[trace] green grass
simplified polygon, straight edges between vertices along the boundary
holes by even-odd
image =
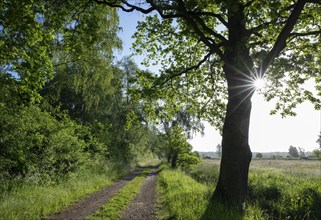
[[[57,183],[45,186],[39,186],[28,183],[21,183],[11,186],[11,191],[3,191],[0,195],[0,219],[11,220],[16,220],[26,219],[30,220],[34,219],[38,219],[42,216],[46,216],[59,211],[65,208],[72,203],[87,195],[104,187],[110,184],[121,175],[123,175],[131,169],[108,163],[102,164],[95,164],[90,168],[80,171],[71,178],[64,180],[66,181],[61,180],[60,183]]]
[[[210,199],[214,188],[208,185],[199,183],[192,178],[180,171],[174,170],[164,169],[159,175],[158,179],[157,190],[159,197],[159,203],[162,208],[159,214],[161,219],[193,220],[202,219],[207,219],[211,220],[216,219],[225,220],[234,220],[243,219],[244,216],[241,215],[233,209],[225,207],[219,204],[212,204]],[[255,218],[251,218],[247,215],[245,215],[245,219],[261,219],[262,214],[258,208],[250,206],[245,210]]]
[[[162,218],[169,219],[198,219],[204,212],[207,205],[208,190],[207,187],[197,182],[191,178],[178,171],[176,171],[165,169],[159,174],[158,178],[157,189],[163,209],[161,213]]]
[[[266,219],[321,219],[321,182],[320,178],[312,177],[309,178],[305,176],[299,177],[296,175],[290,175],[274,169],[262,169],[259,171],[252,172],[249,177],[250,188],[249,193],[249,203],[255,203],[262,210],[265,215]]]
[[[175,170],[164,169],[160,174],[158,180],[158,186],[159,202],[162,209],[160,212],[161,219],[221,219],[251,219],[255,220],[266,219],[321,219],[321,178],[317,175],[313,175],[306,167],[317,168],[315,162],[306,162],[298,161],[296,162],[278,161],[278,166],[269,166],[267,160],[263,163],[255,163],[250,172],[249,179],[249,194],[248,199],[244,205],[243,213],[241,214],[235,209],[212,203],[211,198],[218,176],[218,171],[219,165],[218,161],[205,161],[190,170],[183,172]],[[303,173],[306,175],[297,175]],[[291,172],[288,171],[291,167]]]
[[[152,158],[148,158],[150,159],[145,159],[141,160],[138,162],[138,166],[144,167],[149,166],[154,166],[158,165],[161,161],[158,159]]]
[[[114,196],[109,200],[107,204],[103,206],[98,210],[93,215],[88,217],[87,219],[116,219],[120,218],[122,214],[137,194],[139,193],[140,189],[144,182],[148,173],[149,173],[150,169],[145,169],[143,172],[132,180],[125,186]]]

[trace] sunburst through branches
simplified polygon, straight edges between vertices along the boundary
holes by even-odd
[[[264,78],[259,73],[255,73],[251,72],[251,75],[246,74],[240,71],[236,71],[242,76],[240,80],[243,81],[242,85],[236,86],[230,89],[236,89],[238,90],[238,94],[246,93],[243,98],[237,106],[235,106],[235,109],[231,112],[233,112],[246,100],[253,95],[254,92],[257,91],[259,92],[263,90],[266,86],[266,82]],[[250,69],[247,70],[251,71]]]
[[[266,85],[266,83],[264,79],[262,78],[257,78],[255,79],[254,79],[253,83],[256,90],[260,90],[264,89],[264,88]]]

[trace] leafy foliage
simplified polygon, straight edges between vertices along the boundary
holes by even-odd
[[[319,148],[314,150],[313,152],[313,156],[318,157],[316,158],[321,158],[321,134],[319,135],[318,136],[318,140],[316,141],[319,145]]]
[[[227,3],[223,1],[204,4],[197,1],[187,1],[171,5],[166,2],[158,3],[151,6],[160,14],[147,16],[146,20],[139,23],[137,31],[134,35],[136,39],[134,46],[137,54],[147,53],[147,57],[144,63],[148,65],[158,64],[162,66],[161,74],[146,86],[146,90],[156,90],[165,97],[169,97],[166,91],[181,94],[176,98],[183,103],[192,103],[198,113],[202,112],[204,117],[219,127],[223,117],[220,112],[225,108],[226,93],[223,66],[226,61],[216,48],[222,49],[226,53],[231,50],[237,50],[244,46],[239,45],[240,48],[231,48],[233,28],[241,28],[228,23],[228,19],[236,12],[242,13],[246,30],[249,34],[245,34],[243,41],[246,45],[240,53],[249,50],[250,59],[253,64],[245,67],[254,76],[261,74],[259,68],[276,42],[278,35],[292,12],[290,9],[294,8],[290,1],[277,2],[273,1],[250,2],[238,1]],[[293,30],[288,37],[285,47],[281,54],[269,63],[269,70],[265,75],[268,85],[263,93],[267,100],[277,99],[278,101],[272,113],[280,112],[283,116],[295,114],[293,109],[305,100],[311,101],[317,109],[320,108],[318,96],[304,86],[307,81],[315,79],[315,88],[320,92],[320,46],[319,39],[320,31],[318,26],[321,18],[318,12],[321,6],[316,3],[307,3]],[[240,66],[247,62],[244,56],[238,56],[235,65]],[[151,78],[147,75],[146,80]]]
[[[162,148],[162,152],[166,155],[164,155],[171,164],[172,169],[180,166],[181,167],[187,167],[191,165],[196,164],[200,162],[200,158],[198,154],[192,152],[192,147],[187,141],[186,137],[183,132],[183,131],[179,125],[176,125],[167,130],[166,133],[161,136]]]
[[[160,76],[152,76],[147,73],[141,73],[142,90],[144,94],[155,94],[157,98],[163,99],[166,112],[169,116],[175,116],[178,109],[182,109],[186,106],[187,111],[200,117],[204,117],[221,129],[226,102],[226,96],[225,81],[222,74],[221,64],[214,61],[205,65],[194,71],[186,72],[188,68],[197,64],[207,49],[200,43],[195,34],[191,32],[186,24],[180,19],[159,20],[161,19],[156,15],[146,17],[146,21],[139,23],[135,35],[136,41],[133,45],[137,54],[142,54],[144,50],[148,55],[143,64],[148,66],[150,62],[155,61],[155,65],[159,63],[162,66]]]
[[[153,157],[153,149],[157,141],[156,130],[145,121],[139,101],[130,97],[129,92],[130,88],[129,83],[131,76],[138,70],[134,63],[130,60],[114,65],[113,51],[121,48],[121,42],[117,35],[118,31],[118,15],[115,9],[100,7],[92,1],[22,1],[2,1],[0,8],[0,48],[1,52],[0,71],[0,108],[1,112],[0,121],[0,143],[1,149],[0,173],[1,181],[20,179],[42,184],[55,181],[72,174],[80,169],[103,159],[115,160],[127,163],[133,163],[144,157]]]
[[[53,66],[51,62],[49,46],[54,37],[52,27],[44,27],[43,17],[46,12],[51,13],[45,9],[45,2],[38,1],[34,2],[28,1],[19,1],[2,1],[0,8],[0,28],[1,32],[0,37],[0,48],[1,52],[0,65],[0,74],[8,80],[12,79],[14,77],[19,79],[16,83],[17,91],[22,97],[22,101],[32,102],[39,101],[40,97],[37,90],[43,86],[47,77],[52,77],[53,71]]]
[[[113,82],[116,73],[115,69],[112,65],[113,59],[113,49],[120,49],[120,41],[117,36],[118,26],[118,19],[116,10],[112,9],[99,7],[94,4],[89,4],[81,14],[77,17],[66,17],[65,23],[55,31],[56,40],[53,43],[53,56],[52,61],[55,68],[55,72],[53,80],[48,81],[42,93],[47,97],[52,105],[61,105],[63,109],[68,110],[70,115],[74,118],[80,121],[85,122],[91,121],[101,116],[104,111],[108,111],[110,108],[109,104],[112,98],[111,97],[117,89]]]
[[[19,176],[23,177],[37,175],[43,175],[43,180],[55,178],[66,175],[77,170],[83,162],[89,158],[90,154],[85,150],[91,145],[96,145],[94,137],[90,140],[86,140],[80,135],[85,132],[89,138],[91,135],[86,128],[77,124],[64,115],[60,115],[60,119],[58,120],[46,112],[42,112],[38,107],[34,106],[16,108],[14,112],[3,103],[0,106],[2,113],[0,117],[1,124],[0,135],[1,154],[0,171],[3,180],[10,177]]]

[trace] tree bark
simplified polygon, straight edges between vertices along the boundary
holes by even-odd
[[[172,167],[173,169],[177,167],[177,165],[178,153],[174,153],[172,157],[171,165],[171,169]]]
[[[245,92],[240,94],[235,94],[232,91],[229,95],[226,116],[223,129],[222,150],[222,154],[219,179],[213,195],[214,200],[233,205],[240,205],[244,202],[248,189],[248,175],[249,167],[252,155],[248,142],[249,125],[250,121],[251,104],[250,97],[251,99],[251,94]]]
[[[234,5],[240,9],[236,11],[232,9],[228,13],[229,33],[229,44],[224,55],[224,64],[223,68],[226,78],[228,86],[228,101],[226,114],[223,129],[222,150],[222,154],[219,179],[213,195],[214,200],[222,202],[229,205],[237,205],[240,207],[245,200],[248,189],[248,175],[249,167],[252,155],[248,142],[251,107],[251,98],[254,92],[253,82],[251,82],[251,72],[253,69],[253,65],[247,45],[247,38],[242,5],[236,2]]]

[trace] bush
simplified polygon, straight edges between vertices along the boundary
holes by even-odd
[[[86,142],[81,134],[85,132],[85,128],[77,124],[67,117],[62,115],[59,120],[55,118],[48,113],[41,111],[37,106],[23,107],[18,107],[14,110],[7,107],[4,103],[0,103],[0,146],[1,150],[0,155],[0,180],[11,179],[20,176],[24,178],[41,175],[43,181],[57,177],[66,175],[71,172],[73,172],[90,156],[85,150],[93,141]]]

